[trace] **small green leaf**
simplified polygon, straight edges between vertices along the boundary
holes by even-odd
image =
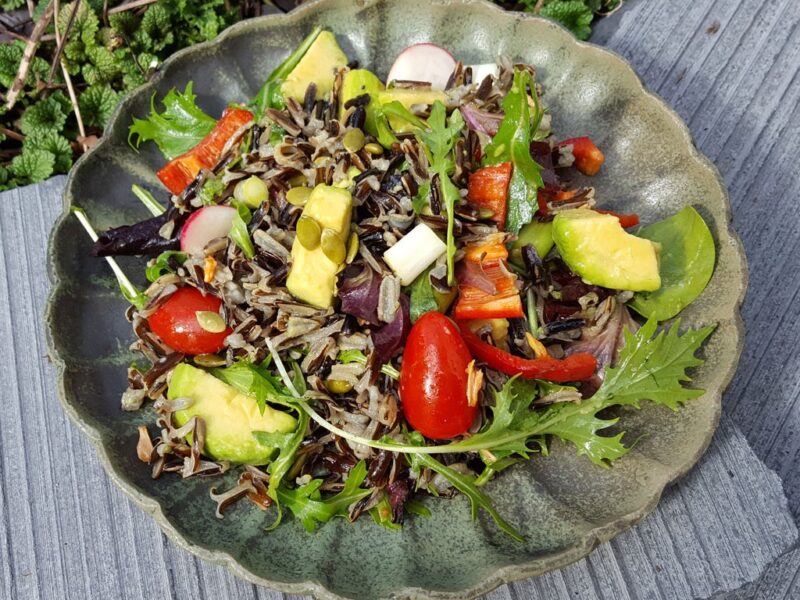
[[[255,255],[255,249],[253,245],[247,225],[251,218],[251,213],[247,206],[243,203],[236,203],[237,214],[234,216],[229,236],[248,259],[252,259]]]
[[[25,111],[20,121],[20,128],[23,134],[30,135],[43,132],[49,130],[59,133],[63,128],[66,122],[67,116],[62,107],[62,105],[57,98],[50,96],[50,97],[40,100],[28,107]]]
[[[692,206],[688,205],[671,217],[644,227],[635,234],[660,244],[659,263],[659,271],[661,278],[661,288],[652,292],[637,292],[628,306],[647,318],[652,318],[662,322],[675,316],[698,297],[705,288],[713,274],[716,256],[713,238],[707,225],[697,211]]]
[[[22,153],[14,158],[11,163],[11,170],[18,179],[26,181],[28,183],[33,183],[44,180],[52,175],[55,164],[55,156],[51,153],[45,150],[37,149],[24,149]]]
[[[152,99],[150,116],[146,119],[134,119],[129,131],[129,142],[136,149],[143,141],[154,140],[164,156],[170,160],[186,152],[196,146],[214,127],[216,120],[204,113],[195,103],[195,95],[192,90],[192,82],[189,82],[182,93],[173,88],[167,94],[162,101],[164,112],[158,113],[155,106],[155,94]]]
[[[583,0],[551,0],[542,7],[540,14],[557,21],[572,31],[578,38],[583,40],[588,39],[591,34],[591,24],[594,17],[592,8]]]
[[[53,155],[54,159],[53,171],[56,173],[65,173],[71,168],[73,152],[69,142],[65,137],[52,130],[37,130],[26,138],[24,145],[24,149],[43,150]]]
[[[410,287],[410,297],[409,308],[411,321],[415,322],[425,313],[439,310],[434,290],[430,280],[430,274],[433,268],[431,266],[414,280]]]
[[[366,477],[367,472],[366,463],[362,460],[354,467],[350,471],[341,491],[333,496],[323,499],[319,489],[324,480],[316,479],[307,484],[294,489],[289,489],[282,486],[278,488],[278,496],[281,503],[291,511],[309,533],[313,532],[319,523],[325,523],[338,516],[344,517],[348,516],[348,510],[351,505],[372,493],[372,489],[362,489],[361,485]]]
[[[154,263],[146,268],[145,274],[148,281],[153,282],[163,275],[175,271],[174,264],[182,265],[188,256],[183,252],[170,250],[163,252],[156,258]]]

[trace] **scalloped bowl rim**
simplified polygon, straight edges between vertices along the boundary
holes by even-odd
[[[434,591],[408,587],[393,591],[393,597],[472,598],[490,591],[501,585],[564,567],[585,557],[600,543],[607,541],[637,523],[654,510],[666,488],[690,471],[707,449],[716,430],[721,412],[721,396],[730,383],[737,368],[744,341],[744,327],[741,315],[741,307],[746,293],[748,277],[747,263],[742,244],[732,225],[730,202],[726,187],[716,166],[696,148],[690,130],[678,114],[655,93],[647,89],[628,61],[615,52],[595,44],[578,40],[563,26],[548,19],[523,13],[512,13],[484,0],[434,0],[439,5],[457,4],[476,6],[495,12],[498,17],[509,18],[519,22],[536,22],[561,31],[566,42],[577,46],[581,51],[601,54],[632,74],[641,94],[651,99],[677,126],[690,150],[691,157],[714,175],[723,194],[725,223],[743,274],[732,317],[737,339],[735,355],[716,390],[706,392],[706,397],[715,403],[714,427],[710,429],[695,455],[679,467],[671,468],[665,484],[654,491],[649,501],[641,508],[588,532],[582,543],[545,558],[537,558],[531,562],[504,566],[472,587],[452,592]],[[82,419],[67,397],[64,375],[65,363],[54,344],[52,311],[56,293],[62,284],[55,269],[53,240],[55,233],[69,216],[72,203],[71,189],[76,167],[88,160],[109,141],[102,137],[100,142],[78,160],[68,176],[62,200],[64,211],[54,224],[48,243],[48,274],[51,285],[45,312],[46,334],[49,353],[56,368],[58,400],[70,418],[83,431],[93,444],[104,469],[111,479],[135,504],[151,514],[162,531],[178,546],[207,561],[224,566],[237,576],[252,583],[291,594],[311,594],[318,598],[329,599],[343,598],[314,580],[296,583],[265,579],[242,567],[228,552],[211,550],[190,542],[177,531],[154,498],[138,490],[114,467],[97,430]],[[107,128],[123,116],[132,98],[153,89],[169,70],[178,68],[185,57],[203,49],[220,45],[228,38],[242,30],[299,21],[328,0],[313,0],[286,14],[269,15],[236,23],[222,32],[215,39],[180,50],[166,59],[152,79],[128,93],[118,104],[111,116]],[[374,0],[362,1],[357,3],[363,8]]]

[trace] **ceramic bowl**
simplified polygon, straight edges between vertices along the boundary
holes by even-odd
[[[226,565],[239,576],[271,588],[323,597],[473,597],[508,581],[543,573],[574,561],[643,518],[655,506],[665,487],[692,467],[707,447],[718,422],[722,392],[732,376],[743,344],[739,308],[746,285],[746,267],[740,243],[730,228],[729,201],[716,169],[695,149],[686,126],[660,99],[647,91],[625,61],[607,50],[578,41],[563,28],[547,20],[504,11],[486,2],[463,0],[319,0],[284,16],[271,16],[239,23],[211,42],[182,51],[167,61],[153,80],[121,101],[101,142],[74,166],[65,189],[65,214],[54,227],[49,252],[53,288],[47,317],[53,356],[58,366],[60,395],[65,409],[95,443],[101,460],[113,480],[154,518],[173,541],[205,559]],[[272,517],[242,502],[218,521],[208,489],[223,482],[167,476],[152,481],[149,468],[136,459],[136,426],[152,421],[151,412],[125,413],[120,408],[132,335],[123,313],[126,308],[105,262],[89,256],[89,239],[66,211],[71,204],[85,208],[98,229],[131,223],[148,215],[129,190],[134,182],[165,195],[154,174],[164,161],[152,143],[137,153],[126,142],[131,116],[147,114],[151,97],[192,81],[202,109],[218,115],[228,103],[245,101],[255,94],[265,76],[318,23],[334,31],[347,54],[384,77],[398,51],[415,42],[430,41],[443,45],[467,64],[487,62],[502,54],[535,65],[558,136],[590,135],[605,152],[606,164],[592,183],[604,208],[640,214],[645,223],[673,214],[688,202],[707,220],[717,244],[717,268],[705,293],[682,314],[684,325],[719,324],[703,350],[707,363],[696,373],[695,384],[708,392],[677,413],[645,403],[641,411],[626,411],[621,420],[630,440],[639,440],[631,452],[608,469],[598,468],[570,448],[554,442],[551,455],[511,469],[486,487],[499,509],[527,538],[523,544],[510,539],[483,516],[473,522],[466,497],[426,501],[433,516],[408,518],[401,533],[388,531],[364,517],[354,524],[338,519],[309,534],[291,517],[270,534],[263,529]],[[141,282],[142,259],[122,259],[122,267]]]

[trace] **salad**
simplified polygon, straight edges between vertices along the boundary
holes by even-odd
[[[93,255],[107,258],[130,305],[126,315],[136,336],[131,348],[142,357],[130,366],[122,409],[151,411],[153,425],[140,427],[136,451],[155,479],[171,472],[183,478],[237,473],[237,485],[209,492],[220,517],[233,502],[246,499],[269,514],[269,529],[290,513],[309,531],[339,515],[352,521],[367,513],[382,526],[397,530],[408,516],[429,514],[420,497],[463,494],[510,536],[522,540],[510,516],[498,514],[484,485],[516,463],[545,455],[556,437],[602,468],[629,451],[614,409],[650,401],[674,409],[703,392],[686,387],[687,370],[703,363],[695,354],[714,326],[680,331],[678,322],[662,327],[702,293],[714,270],[714,242],[706,224],[691,205],[665,220],[641,226],[637,215],[608,211],[587,181],[601,170],[605,155],[589,137],[558,138],[533,67],[501,57],[496,64],[464,65],[438,45],[417,43],[398,56],[386,79],[348,60],[331,32],[316,28],[269,76],[256,98],[209,116],[196,104],[192,83],[170,92],[130,126],[130,144],[156,143],[167,161],[157,174],[166,191],[132,190],[153,217],[97,235],[80,207],[72,209],[94,240]],[[120,255],[146,256],[147,290],[134,285],[113,259]]]

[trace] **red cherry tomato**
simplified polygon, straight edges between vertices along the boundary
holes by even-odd
[[[400,377],[400,394],[404,416],[409,424],[426,437],[434,439],[447,439],[466,432],[474,420],[478,407],[467,405],[467,368],[472,359],[456,325],[441,313],[429,312],[422,316],[412,327],[406,343]]]
[[[224,340],[232,331],[229,327],[217,334],[202,329],[195,314],[200,311],[219,312],[222,300],[212,295],[204,295],[194,287],[187,286],[179,289],[147,319],[150,327],[166,344],[175,350],[190,355],[213,353],[219,352],[224,346]]]

